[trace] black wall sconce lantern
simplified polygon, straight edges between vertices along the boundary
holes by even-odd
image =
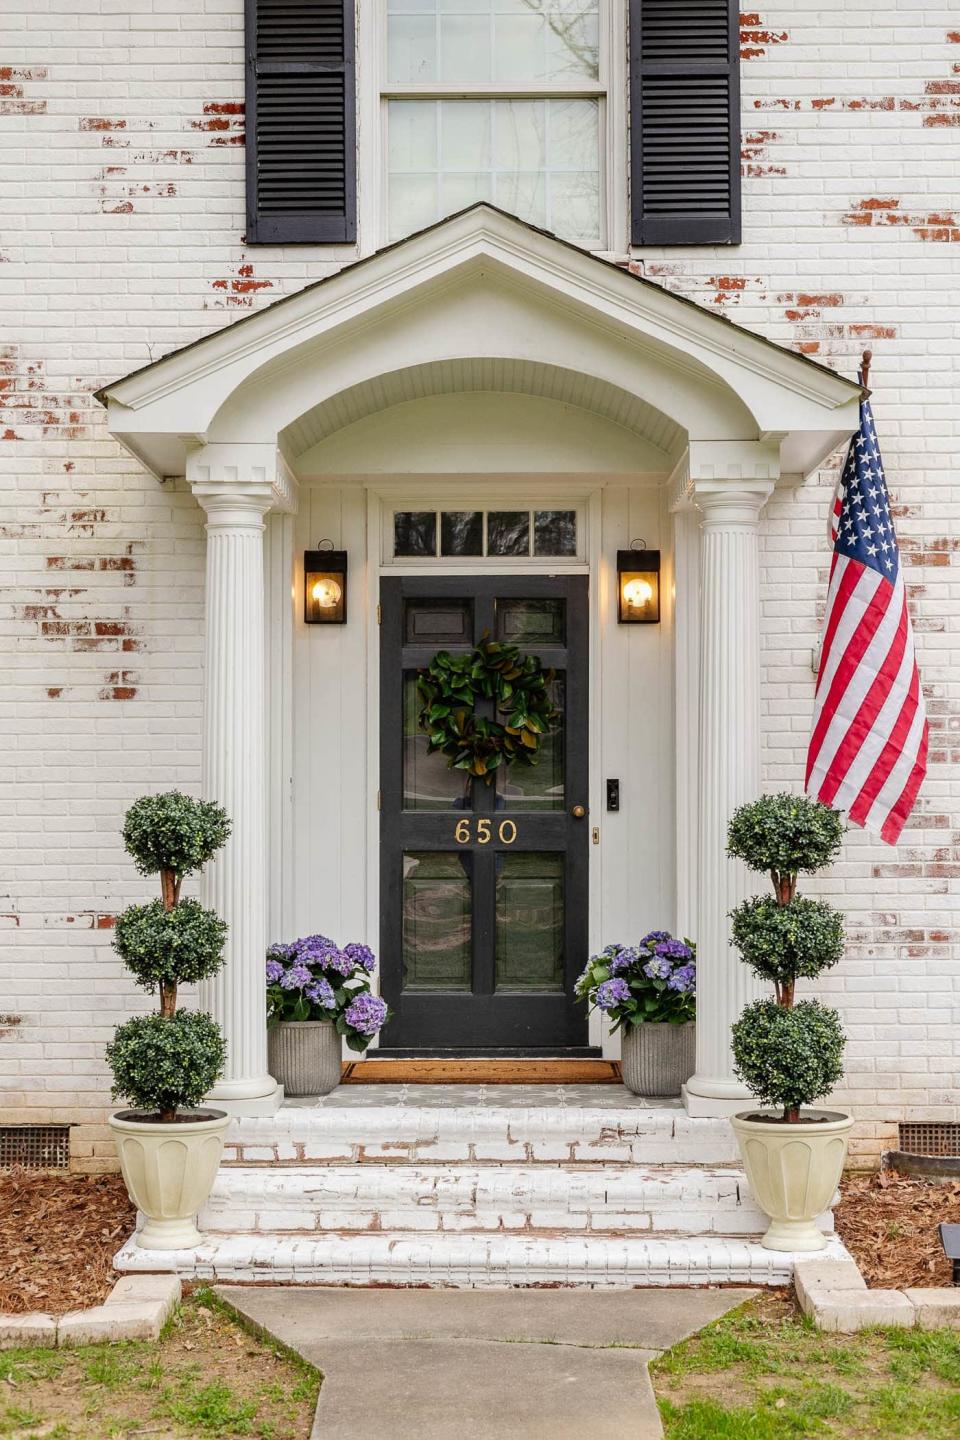
[[[304,552],[304,619],[306,624],[343,624],[346,619],[347,585],[347,552],[320,548]]]
[[[632,549],[617,551],[618,603],[618,623],[657,624],[660,619],[660,551],[643,549],[644,541],[633,541]]]

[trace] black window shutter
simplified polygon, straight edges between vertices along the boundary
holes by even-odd
[[[632,240],[635,245],[735,244],[740,242],[739,5],[732,0],[630,0],[631,192]]]
[[[246,0],[247,240],[252,243],[326,243],[354,241],[356,230],[356,148],[354,0]]]

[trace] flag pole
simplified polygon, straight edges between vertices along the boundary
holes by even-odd
[[[872,360],[872,350],[866,349],[862,352],[861,367],[861,374],[862,384],[864,388],[869,388],[869,373]]]

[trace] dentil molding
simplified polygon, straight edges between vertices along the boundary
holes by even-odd
[[[264,509],[275,509],[290,513],[296,513],[298,500],[298,483],[294,473],[275,443],[271,442],[239,444],[216,442],[202,445],[188,453],[186,463],[186,478],[192,490],[204,508],[220,494],[225,500],[228,493],[239,502],[244,495],[252,501],[261,496],[267,499]]]

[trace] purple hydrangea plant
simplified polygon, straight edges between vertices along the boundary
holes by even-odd
[[[344,954],[349,956],[366,971],[370,974],[374,973],[376,966],[376,960],[373,951],[367,945],[351,942],[344,947]]]
[[[330,1021],[354,1051],[364,1051],[390,1016],[385,1002],[371,993],[371,980],[376,968],[376,959],[370,947],[354,941],[342,947],[330,938],[319,933],[303,937],[293,942],[271,945],[267,952],[265,972],[268,1007],[268,1025],[291,1021]]]
[[[668,989],[681,994],[691,994],[695,992],[696,967],[693,963],[688,963],[675,969],[667,981]]]
[[[387,1014],[387,1005],[380,997],[367,992],[361,992],[350,1003],[343,1014],[347,1023],[361,1034],[370,1037],[376,1034],[385,1022]]]
[[[590,960],[576,983],[575,991],[579,999],[609,1015],[614,1032],[625,1024],[656,1023],[681,1024],[695,1019],[696,968],[696,947],[691,941],[676,939],[666,931],[650,931],[635,945],[611,944]]]
[[[608,1012],[615,1008],[618,1004],[631,998],[630,986],[623,978],[614,977],[600,983],[596,988],[595,1004],[603,1011]]]
[[[644,975],[651,979],[657,979],[668,980],[672,972],[673,966],[669,959],[656,955],[642,966]]]

